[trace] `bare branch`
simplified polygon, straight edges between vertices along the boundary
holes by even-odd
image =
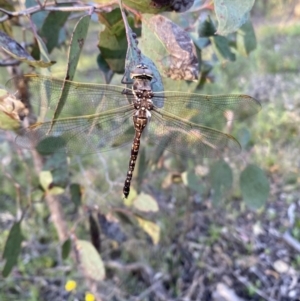
[[[68,1],[62,2],[56,3],[58,2],[52,2],[46,3],[43,5],[37,5],[26,9],[21,11],[9,11],[4,9],[0,7],[0,12],[2,12],[6,15],[0,18],[0,22],[3,22],[9,18],[10,18],[18,16],[24,16],[31,15],[38,12],[43,11],[62,11],[66,12],[83,11],[87,11],[89,12],[97,10],[102,10],[109,7],[117,2],[113,0],[110,2],[105,4],[89,5],[83,5],[82,2],[78,1]],[[57,6],[58,4],[60,5],[67,4],[71,4],[74,6],[67,6],[65,7],[61,6]]]

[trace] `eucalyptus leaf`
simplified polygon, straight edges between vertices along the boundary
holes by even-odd
[[[104,264],[101,257],[95,248],[89,241],[81,240],[77,240],[75,244],[79,260],[79,261],[84,272],[84,273],[89,280],[96,281],[100,281],[104,280],[105,276],[105,269]]]
[[[218,21],[217,34],[222,35],[226,35],[230,33],[234,32],[245,23],[248,19],[248,15],[254,4],[255,0],[215,0],[214,3],[215,11]]]
[[[119,8],[118,8],[108,13],[99,13],[99,19],[101,23],[105,25],[105,29],[100,33],[99,44],[99,48],[101,52],[101,55],[105,60],[113,72],[121,73],[124,72],[125,61],[126,55],[127,45],[127,41],[124,23],[122,17],[121,12]]]
[[[36,25],[37,29],[40,29],[42,27],[42,23],[43,25],[45,19],[49,13],[48,11],[44,11],[40,10],[30,16],[34,24]],[[25,0],[25,7],[28,8],[32,7],[37,6],[37,1],[35,0]]]
[[[69,238],[65,240],[61,248],[62,250],[62,257],[64,260],[67,259],[71,251],[72,243],[71,239]]]
[[[216,54],[216,55],[221,62],[224,63],[228,61],[235,61],[235,55],[231,50],[229,45],[229,41],[225,37],[221,36],[214,36],[210,38],[214,50]]]
[[[69,46],[68,63],[65,79],[69,81],[73,80],[79,59],[86,37],[89,26],[90,20],[90,15],[85,15],[79,19],[72,34],[70,48]],[[70,87],[65,81],[61,90],[61,92],[57,106],[54,113],[53,120],[53,126],[55,123],[55,121],[59,116],[67,100]]]
[[[72,183],[70,186],[71,200],[75,205],[77,209],[81,204],[82,198],[82,193],[81,189],[80,184],[76,183]]]
[[[258,209],[265,205],[266,202],[269,195],[270,190],[270,186],[269,181],[266,176],[262,169],[257,166],[253,164],[249,164],[243,171],[240,176],[240,186],[243,198],[243,199],[248,206],[253,209]]]
[[[66,144],[65,140],[61,137],[56,137],[50,136],[48,137],[47,137],[41,141],[39,143],[36,147],[36,149],[40,154],[45,155],[54,154],[52,153],[64,151],[65,144]]]
[[[233,180],[233,176],[232,171],[229,165],[224,160],[220,160],[217,162],[211,167],[210,172],[210,178],[212,189],[213,201],[216,205],[217,204],[224,199],[224,197],[230,188],[231,188]]]
[[[133,203],[133,207],[134,207],[140,211],[145,212],[157,212],[159,209],[157,202],[151,195],[143,193],[140,193],[135,199]]]
[[[52,185],[54,186],[58,186],[61,188],[66,186],[68,182],[69,178],[68,167],[67,157],[65,153],[61,152],[57,152],[47,157],[46,161],[43,167],[44,170],[48,170],[51,171],[53,179]],[[52,191],[53,194],[56,193],[60,194],[58,187],[57,189]]]
[[[255,49],[257,45],[256,38],[254,30],[252,23],[249,21],[242,25],[237,32],[237,42],[236,40],[237,45],[237,49],[239,53],[245,56],[249,55],[251,51],[255,50]]]
[[[200,194],[203,193],[204,189],[203,185],[201,183],[199,178],[195,173],[190,171],[185,171],[187,172],[182,173],[182,178],[184,185],[195,191]]]
[[[4,268],[2,272],[3,277],[7,277],[10,273],[13,267],[16,265],[18,257],[20,253],[21,249],[21,245],[24,238],[23,237],[21,229],[21,221],[14,223],[9,233],[8,237],[6,241],[4,250],[3,255],[3,259],[7,260],[6,261]]]
[[[43,24],[39,32],[39,36],[43,38],[46,42],[46,46],[49,53],[51,53],[54,48],[59,46],[59,41],[60,31],[65,29],[63,27],[66,22],[67,21],[70,14],[70,12],[66,12],[54,11],[49,13],[45,19]]]

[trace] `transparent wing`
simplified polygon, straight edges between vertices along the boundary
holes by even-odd
[[[177,116],[180,118],[193,121],[196,123],[200,123],[208,126],[223,125],[228,121],[236,119],[244,119],[259,112],[261,108],[260,103],[255,99],[246,95],[204,95],[191,93],[175,92],[164,92],[155,94],[156,97],[164,96],[164,106],[162,112],[166,112]]]
[[[29,148],[35,148],[39,143],[39,152],[46,153],[57,151],[62,151],[68,153],[81,154],[85,154],[109,150],[113,148],[120,147],[132,141],[134,131],[132,118],[132,107],[128,104],[127,106],[113,110],[108,113],[104,113],[77,117],[61,118],[57,119],[54,123],[50,122],[36,123],[27,128],[23,129],[20,134],[16,139],[16,143],[22,147]]]
[[[179,155],[184,158],[193,157],[193,158],[214,157],[218,156],[227,149],[235,153],[240,151],[241,147],[238,141],[233,136],[211,128],[183,120],[181,120],[165,112],[161,115],[161,109],[159,114],[158,112],[153,112],[151,121],[148,127],[148,141],[159,146],[159,151],[165,149],[171,152]]]
[[[20,87],[25,81],[28,87],[27,100],[23,93],[22,95],[24,103],[29,103],[33,106],[35,115],[39,116],[43,108],[47,111],[47,115],[50,119],[56,109],[63,88],[69,90],[67,100],[59,116],[62,117],[88,115],[111,110],[128,104],[127,97],[131,103],[134,97],[131,92],[131,90],[126,90],[128,95],[123,94],[124,88],[111,85],[91,84],[66,81],[50,77],[39,75],[30,74],[10,79],[6,84],[6,87],[12,91],[14,91],[16,86]]]

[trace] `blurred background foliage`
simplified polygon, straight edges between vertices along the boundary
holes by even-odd
[[[129,158],[129,148],[85,156],[64,157],[56,155],[42,157],[36,152],[18,148],[14,143],[16,123],[0,132],[1,185],[0,190],[0,248],[2,252],[0,300],[84,300],[89,289],[97,300],[128,300],[133,296],[139,296],[140,300],[160,300],[157,292],[163,292],[172,301],[188,295],[190,286],[198,273],[206,276],[210,254],[221,244],[224,253],[236,259],[255,254],[255,245],[252,236],[237,248],[227,233],[239,233],[241,227],[254,229],[271,220],[282,233],[290,226],[295,239],[299,235],[297,217],[293,221],[284,219],[279,213],[298,201],[300,184],[299,169],[300,165],[299,146],[300,99],[299,88],[300,7],[298,1],[255,1],[249,21],[225,35],[214,36],[215,31],[221,32],[213,1],[195,1],[192,11],[181,14],[174,12],[172,7],[156,6],[148,12],[149,3],[131,0],[123,2],[129,23],[139,40],[138,48],[153,60],[161,74],[165,90],[197,92],[203,94],[247,94],[259,100],[263,106],[260,113],[243,122],[235,122],[230,131],[239,141],[243,149],[239,155],[224,154],[222,158],[181,161],[170,153],[156,153],[154,148],[142,144],[129,200],[123,201],[121,193]],[[28,18],[17,16],[5,19],[8,15],[4,10],[0,16],[0,30],[12,39],[15,49],[9,49],[16,57],[1,51],[0,83],[4,86],[10,77],[24,73],[50,74],[63,79],[68,73],[75,81],[121,85],[127,49],[126,31],[118,6],[110,1],[96,1],[101,10],[92,14],[89,26],[81,25],[87,32],[82,49],[74,50],[74,56],[68,54],[71,38],[79,19],[89,11],[63,12],[39,12]],[[172,51],[165,48],[163,37],[153,39],[149,14],[144,17],[137,12],[162,14],[191,36],[199,64],[191,67],[198,78],[193,81],[175,80],[166,77],[174,74],[169,69]],[[237,289],[237,294],[247,300],[256,300],[264,288],[263,284],[253,282]],[[37,4],[33,1],[17,3],[1,0],[0,7],[17,12]],[[206,278],[208,290],[199,300],[210,300],[218,279],[213,272]],[[156,293],[147,291],[156,276],[160,286]],[[299,258],[293,257],[289,262],[295,269],[299,268]],[[0,95],[2,108],[7,109],[7,98],[4,93]],[[7,124],[4,117],[16,122],[14,116],[6,114],[0,120],[0,124]],[[70,278],[78,284],[76,289],[67,289]],[[2,37],[0,44],[4,48],[9,42]],[[194,291],[189,300],[198,300]],[[249,37],[243,41],[243,31]],[[156,1],[164,4],[169,1]]]

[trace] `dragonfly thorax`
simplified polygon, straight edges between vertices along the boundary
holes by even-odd
[[[151,82],[152,77],[148,77],[148,76],[142,73],[143,74],[136,75],[134,78],[132,88],[132,92],[135,97],[134,104],[134,108],[139,111],[142,110],[149,110],[149,111],[153,109],[153,106],[152,99],[154,95],[152,91]],[[143,115],[140,111],[140,115],[142,116]]]

